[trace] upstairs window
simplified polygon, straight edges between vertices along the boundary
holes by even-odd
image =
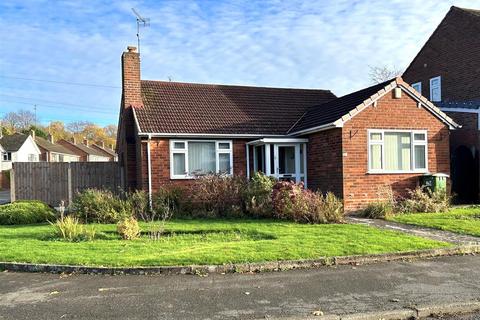
[[[401,131],[387,130],[368,130],[368,141],[369,146],[368,167],[370,173],[396,173],[419,172],[427,172],[427,132],[423,130]]]
[[[437,102],[441,101],[441,78],[439,75],[438,77],[432,78],[430,80],[430,100],[433,102]]]
[[[221,140],[217,141],[191,140],[172,140],[170,143],[171,178],[178,179],[192,178],[198,176],[209,174],[233,174],[232,142]]]
[[[413,89],[414,89],[420,94],[422,94],[422,86],[421,82],[416,82],[418,83],[414,83],[411,85]]]
[[[28,162],[37,162],[38,160],[38,158],[36,154],[28,154]]]

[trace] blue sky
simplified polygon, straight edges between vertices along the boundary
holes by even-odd
[[[288,0],[230,1],[44,1],[27,0],[19,1],[1,0],[0,5],[0,117],[10,111],[21,109],[32,110],[35,103],[40,121],[61,120],[66,121],[87,120],[103,125],[117,122],[120,94],[120,55],[127,45],[136,43],[136,23],[130,8],[135,7],[142,15],[151,19],[151,26],[142,30],[142,78],[177,81],[329,89],[339,96],[369,85],[369,66],[388,65],[404,70],[452,5],[480,9],[480,0],[450,1],[427,0],[313,1]],[[47,81],[96,84],[101,87],[70,85]],[[46,81],[37,81],[24,79],[42,79]]]

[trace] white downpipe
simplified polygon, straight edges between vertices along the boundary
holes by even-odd
[[[148,137],[147,148],[147,152],[148,172],[148,186],[149,206],[151,210],[152,208],[152,182],[151,163],[151,153],[150,148],[151,136],[149,133]]]

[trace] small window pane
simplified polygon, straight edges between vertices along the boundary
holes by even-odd
[[[174,149],[185,149],[185,143],[183,142],[174,142]]]
[[[410,133],[387,132],[389,133],[385,133],[385,170],[406,171],[411,170],[411,162],[410,158],[411,156]]]
[[[219,172],[222,174],[229,174],[231,170],[230,158],[230,154],[226,153],[220,153],[219,156]]]
[[[382,146],[379,144],[375,144],[370,146],[370,165],[372,170],[378,170],[382,169]]]
[[[382,134],[380,133],[370,133],[370,139],[376,141],[381,141],[382,139]]]
[[[198,175],[214,173],[216,172],[216,159],[215,142],[189,142],[188,147],[189,174]]]
[[[230,143],[219,143],[218,146],[219,149],[228,149],[226,150],[230,149]]]
[[[415,168],[418,169],[426,169],[426,161],[425,146],[423,145],[417,145],[414,147],[415,153]]]
[[[415,133],[414,136],[414,140],[417,141],[425,141],[425,134],[421,133]]]
[[[173,171],[174,175],[185,175],[186,172],[185,167],[185,154],[181,153],[175,153],[177,154],[173,154],[173,166],[174,170]]]

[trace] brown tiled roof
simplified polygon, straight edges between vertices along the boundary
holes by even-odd
[[[82,151],[90,155],[100,156],[104,157],[106,156],[99,151],[95,149],[85,145],[81,143],[74,143],[70,141],[64,140],[62,140]]]
[[[295,132],[331,123],[341,118],[355,108],[361,103],[379,91],[394,80],[396,79],[392,79],[387,81],[346,95],[326,103],[309,108],[302,117],[289,132]]]
[[[187,133],[283,135],[293,126],[309,107],[327,102],[336,98],[334,94],[327,90],[274,88],[222,85],[200,84],[142,80],[141,84],[144,107],[135,108],[135,112],[141,132],[148,133]]]
[[[49,141],[41,137],[35,137],[35,141],[38,146],[50,152],[52,152],[64,154],[75,155],[75,153],[73,152],[61,145],[52,143]]]
[[[104,153],[105,156],[109,156],[113,157],[117,156],[117,155],[114,150],[110,149],[106,147],[103,147],[97,144],[94,144],[90,147],[102,153]]]

